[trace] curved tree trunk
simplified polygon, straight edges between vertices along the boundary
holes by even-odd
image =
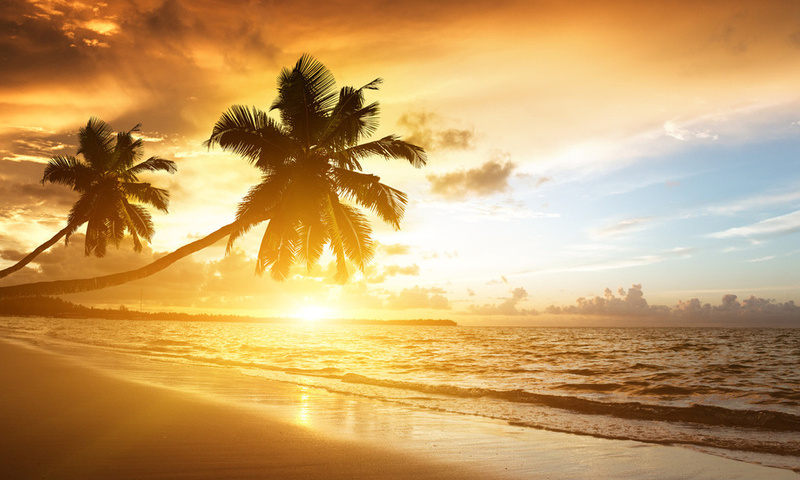
[[[85,279],[76,279],[40,282],[0,287],[0,298],[7,298],[40,295],[54,295],[97,290],[122,284],[150,276],[164,269],[173,263],[193,253],[210,246],[232,233],[237,228],[237,222],[233,222],[219,229],[205,237],[183,246],[143,267],[125,272]]]
[[[66,227],[58,232],[49,240],[38,247],[29,254],[10,267],[0,270],[0,278],[7,276],[21,269],[33,260],[33,259],[56,243],[75,227],[72,225],[67,225]]]

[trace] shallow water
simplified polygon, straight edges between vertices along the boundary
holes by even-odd
[[[85,346],[167,364],[205,365],[230,369],[253,378],[264,378],[421,408],[500,419],[514,425],[602,437],[691,446],[722,455],[785,468],[800,469],[800,329],[591,328],[523,328],[445,327],[126,321],[24,318],[1,318],[0,336],[49,346]]]

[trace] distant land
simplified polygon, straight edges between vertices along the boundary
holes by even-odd
[[[298,319],[280,318],[267,318],[247,316],[211,314],[192,314],[177,312],[146,312],[131,310],[123,306],[117,309],[105,309],[90,307],[74,303],[55,297],[40,297],[12,298],[0,300],[0,316],[34,316],[58,318],[89,318],[123,320],[154,320],[225,322],[280,323],[296,322]],[[375,319],[323,319],[317,323],[332,324],[361,325],[397,325],[420,326],[458,326],[455,321],[444,319],[379,320]]]

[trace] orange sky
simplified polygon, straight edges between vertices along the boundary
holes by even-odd
[[[430,165],[421,171],[376,160],[365,167],[412,198],[401,233],[373,223],[382,247],[369,271],[342,288],[326,278],[326,265],[282,284],[254,276],[252,260],[261,231],[243,239],[230,257],[215,247],[184,261],[150,280],[95,293],[67,296],[71,300],[112,305],[144,303],[147,309],[205,309],[283,316],[314,306],[327,308],[330,316],[458,318],[477,323],[501,318],[528,319],[549,305],[572,305],[577,297],[603,296],[604,289],[642,284],[649,303],[671,306],[694,297],[716,305],[725,293],[790,301],[800,289],[797,232],[800,228],[799,169],[792,170],[791,151],[800,143],[800,3],[793,1],[626,1],[292,2],[114,1],[98,4],[64,0],[12,0],[1,8],[0,137],[0,267],[60,230],[75,196],[58,186],[39,186],[43,161],[56,154],[75,154],[75,131],[93,115],[122,131],[141,122],[147,153],[177,160],[178,174],[151,178],[172,192],[170,215],[155,214],[158,229],[151,248],[138,255],[124,248],[101,261],[83,258],[79,237],[70,249],[58,244],[29,269],[4,280],[4,284],[107,273],[147,262],[155,252],[167,252],[232,220],[237,202],[259,176],[243,160],[201,147],[218,116],[233,103],[268,107],[274,97],[276,75],[307,51],[330,67],[341,85],[361,85],[380,75],[386,83],[369,97],[382,104],[382,133],[396,133],[425,146]]]

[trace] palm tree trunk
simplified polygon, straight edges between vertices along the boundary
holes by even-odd
[[[145,266],[134,270],[92,278],[63,280],[32,283],[0,287],[0,299],[5,298],[21,297],[39,295],[54,295],[97,290],[122,284],[150,276],[164,269],[173,263],[193,253],[210,246],[232,233],[237,227],[237,222],[233,222],[219,229],[205,237],[183,246]]]
[[[74,225],[68,224],[65,228],[61,230],[50,239],[38,247],[29,254],[10,267],[0,270],[0,278],[5,277],[21,269],[33,260],[33,259],[56,243],[69,232],[76,227]]]

